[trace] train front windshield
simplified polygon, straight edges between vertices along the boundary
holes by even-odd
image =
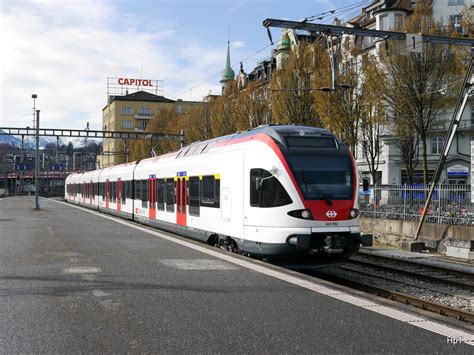
[[[335,152],[326,152],[319,150],[316,152],[309,149],[304,152],[288,151],[285,155],[295,178],[306,200],[351,200],[353,197],[353,190],[354,176],[352,162],[350,158],[347,154],[341,154],[339,151]]]

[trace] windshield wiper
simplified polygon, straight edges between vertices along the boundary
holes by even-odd
[[[308,186],[314,192],[316,191],[323,199],[326,203],[328,206],[332,206],[333,202],[329,199],[328,195],[323,192],[316,184],[312,183],[312,182],[308,176],[306,176],[301,166],[300,168],[300,172],[301,170],[302,177],[306,191],[307,193]]]

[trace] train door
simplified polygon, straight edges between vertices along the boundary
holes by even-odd
[[[176,184],[176,194],[177,216],[177,224],[179,225],[186,226],[186,216],[187,194],[187,182],[186,177],[177,177]]]
[[[105,185],[105,199],[106,207],[108,210],[109,206],[109,181],[107,178]]]
[[[156,219],[156,199],[157,201],[156,194],[156,178],[149,178],[148,181],[148,191],[149,211],[149,219],[152,220]]]
[[[117,205],[117,211],[120,212],[121,210],[121,202],[122,186],[122,182],[120,178],[119,177],[116,183],[117,191],[116,189]]]
[[[87,188],[87,184],[88,183],[84,182],[82,184],[82,197],[83,201],[82,201],[85,205],[86,203],[86,196]]]

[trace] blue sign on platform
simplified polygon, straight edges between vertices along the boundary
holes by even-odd
[[[26,171],[27,169],[27,164],[23,163],[15,163],[15,170],[18,171]]]
[[[175,175],[180,177],[183,176],[187,176],[187,172],[185,171],[181,171],[183,172],[177,172],[177,175]]]
[[[62,164],[50,164],[50,170],[55,171],[60,171],[64,170],[64,168]]]

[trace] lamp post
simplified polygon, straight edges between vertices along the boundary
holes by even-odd
[[[39,210],[40,209],[39,202],[39,182],[38,178],[39,172],[39,126],[40,110],[36,110],[36,142],[35,163],[35,210]]]
[[[33,100],[33,128],[35,128],[36,116],[36,112],[35,101],[37,98],[38,97],[37,94],[32,94],[31,96]]]

